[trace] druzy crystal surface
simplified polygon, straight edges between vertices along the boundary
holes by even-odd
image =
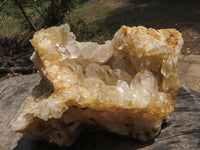
[[[167,118],[170,112],[173,111],[173,105],[179,86],[177,63],[178,56],[183,44],[183,40],[181,35],[176,29],[165,29],[157,30],[141,26],[137,27],[132,27],[122,26],[115,34],[112,40],[104,42],[106,44],[100,44],[93,42],[78,42],[67,24],[57,27],[53,27],[36,32],[31,42],[35,49],[31,58],[37,68],[42,78],[38,86],[34,88],[32,95],[25,100],[16,116],[11,123],[13,129],[31,137],[56,143],[60,145],[71,145],[75,139],[83,130],[98,129],[104,129],[122,135],[128,135],[143,141],[149,140],[157,135],[161,128],[162,121]]]

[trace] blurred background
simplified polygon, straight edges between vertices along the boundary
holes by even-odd
[[[33,51],[33,49],[29,41],[32,37],[35,31],[52,26],[68,23],[79,41],[93,41],[101,43],[112,38],[114,33],[123,25],[133,26],[137,26],[141,25],[158,29],[165,28],[175,28],[183,34],[184,42],[184,46],[182,50],[183,55],[200,55],[200,0],[28,0],[0,0],[0,78],[2,79],[25,74],[30,74],[36,72],[36,70],[29,59]]]
[[[132,149],[136,148],[141,149],[178,149],[173,147],[180,147],[196,149],[200,147],[199,105],[200,89],[200,0],[0,0],[0,119],[0,149],[10,149],[7,147],[15,147],[15,150],[24,150],[37,149],[43,150],[52,149],[56,150],[71,149],[114,149]],[[179,92],[175,105],[175,112],[171,114],[169,119],[163,123],[163,128],[162,132],[157,139],[142,144],[137,141],[134,142],[132,138],[117,136],[115,134],[105,133],[100,131],[95,134],[93,132],[84,134],[78,138],[76,144],[69,148],[52,145],[45,142],[37,142],[32,139],[14,133],[10,128],[9,124],[25,97],[29,95],[34,85],[38,84],[39,80],[37,75],[24,76],[23,75],[36,73],[36,69],[30,59],[34,50],[29,41],[35,32],[43,28],[47,28],[51,26],[60,25],[68,22],[78,41],[94,41],[100,43],[113,38],[113,34],[123,25],[132,26],[143,26],[157,29],[170,28],[174,28],[178,30],[182,33],[184,41],[184,45],[181,51],[182,55],[179,60],[179,69],[181,85],[182,87]],[[23,76],[18,79],[12,77]],[[194,100],[194,95],[198,96]],[[3,80],[8,78],[14,79]]]

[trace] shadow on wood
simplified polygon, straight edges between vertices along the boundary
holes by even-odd
[[[48,142],[35,141],[30,138],[26,137],[22,137],[18,142],[18,144],[16,148],[13,150],[36,150],[34,149],[41,150],[47,150],[51,149],[56,150],[101,150],[121,150],[125,148],[126,150],[129,149],[136,149],[146,147],[154,143],[154,140],[149,141],[144,143],[134,139],[122,136],[104,131],[96,131],[94,132],[82,133],[77,139],[73,145],[69,147],[60,147],[56,145],[48,143]]]
[[[22,137],[22,135],[11,130],[10,125],[9,126],[10,121],[15,115],[20,106],[24,100],[31,92],[33,87],[38,84],[40,79],[38,75],[34,74],[35,75],[30,75],[4,80],[0,82],[0,144],[1,142],[0,149],[3,150],[36,150],[45,150],[49,149],[60,150],[64,149],[69,150],[94,150],[92,149],[99,150],[125,150],[123,149],[130,150],[138,149],[147,150],[151,149],[156,150],[183,149],[185,150],[194,149],[199,149],[200,145],[200,94],[194,91],[189,91],[182,87],[180,89],[175,102],[175,110],[170,114],[168,119],[163,123],[163,127],[160,134],[151,141],[144,143],[138,141],[132,138],[122,136],[111,133],[104,131],[88,132],[82,133],[71,147],[61,147],[45,142],[39,142],[27,137]]]

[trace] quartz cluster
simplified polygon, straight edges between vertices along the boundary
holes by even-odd
[[[173,111],[173,106],[179,86],[177,63],[178,56],[183,45],[183,41],[181,33],[174,29],[165,29],[157,30],[141,26],[137,27],[132,27],[122,26],[115,34],[113,39],[102,44],[98,44],[94,42],[77,42],[75,36],[71,31],[69,25],[65,24],[58,27],[53,27],[36,32],[31,42],[35,49],[31,59],[37,67],[42,78],[38,86],[34,88],[32,95],[27,98],[22,105],[16,116],[11,123],[13,129],[31,137],[56,143],[60,145],[71,145],[75,139],[83,130],[94,129],[104,129],[122,135],[128,135],[143,141],[149,140],[157,135],[161,128],[162,121],[167,118],[170,112]]]

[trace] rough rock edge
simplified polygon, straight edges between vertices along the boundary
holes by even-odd
[[[41,139],[45,139],[51,142],[54,142],[60,145],[70,145],[78,134],[81,132],[78,130],[82,128],[79,126],[93,126],[94,123],[98,127],[103,127],[111,131],[111,132],[115,132],[124,135],[131,135],[143,141],[149,140],[150,139],[157,135],[160,130],[161,123],[163,118],[161,119],[156,118],[156,116],[149,114],[149,112],[144,109],[138,110],[128,110],[127,116],[121,118],[121,121],[118,116],[126,114],[126,110],[110,109],[111,110],[102,109],[98,110],[98,109],[84,108],[78,104],[73,102],[74,101],[70,101],[65,104],[66,109],[61,111],[59,115],[53,116],[49,118],[43,120],[47,121],[43,121],[35,116],[34,117],[29,114],[24,114],[23,118],[20,119],[26,119],[27,124],[23,127],[17,129],[14,127],[16,119],[12,124],[16,131],[17,130],[22,131],[22,133],[33,136],[33,137]],[[50,82],[44,78],[41,82],[39,86],[33,91],[33,95],[27,99],[21,108],[18,114],[23,114],[23,109],[26,104],[34,101],[34,98],[37,97],[43,98],[48,97],[54,90],[51,84],[46,90],[43,85],[49,85]],[[170,37],[166,40],[167,48],[169,49],[168,54],[176,53],[178,54],[180,50],[182,41],[178,32],[175,32],[175,36],[174,36],[168,34],[166,35]],[[77,118],[74,116],[78,116],[82,114],[82,119],[80,119],[73,121],[77,123],[70,124],[74,130],[67,133],[62,130],[63,129],[66,131],[71,129],[67,128],[61,126],[64,124],[68,125],[67,117],[71,115],[71,118]],[[41,64],[40,59],[36,53],[34,58],[32,58],[35,63],[36,67],[40,69],[42,68]],[[50,130],[47,135],[41,133],[40,126],[44,126],[44,129],[56,129],[55,133]],[[105,120],[105,116],[101,116],[101,114],[108,115],[112,116],[113,122],[110,122],[110,126],[109,123],[110,119],[106,122],[102,122],[100,121]],[[158,36],[153,32],[156,30],[150,30],[146,33],[149,34],[155,38]],[[131,118],[131,116],[135,120],[129,120],[133,124],[126,123],[127,120]],[[119,127],[113,128],[113,124],[117,125],[120,121]],[[122,27],[122,31],[127,29],[126,27]],[[58,124],[51,120],[57,120]],[[74,115],[78,111],[80,114]],[[61,119],[49,119],[52,118],[60,118]],[[177,37],[179,37],[172,40],[171,38]],[[87,110],[86,113],[81,110]],[[129,129],[121,130],[127,127]],[[180,42],[172,42],[176,40]],[[152,55],[156,55],[155,51]],[[164,54],[161,53],[164,57],[166,53]],[[71,109],[76,106],[76,109]],[[66,115],[67,111],[70,114]],[[115,36],[117,40],[117,33]],[[160,40],[159,36],[157,40]],[[137,57],[141,57],[139,54]],[[91,122],[91,118],[94,118]],[[135,132],[139,130],[139,133]],[[40,70],[41,73],[44,72]],[[143,27],[140,28],[143,30]],[[145,52],[142,53],[145,55]],[[148,125],[145,123],[148,122]],[[96,114],[93,112],[97,112]],[[140,114],[141,116],[137,115]],[[26,129],[23,131],[21,130]],[[32,124],[29,123],[32,122]]]

